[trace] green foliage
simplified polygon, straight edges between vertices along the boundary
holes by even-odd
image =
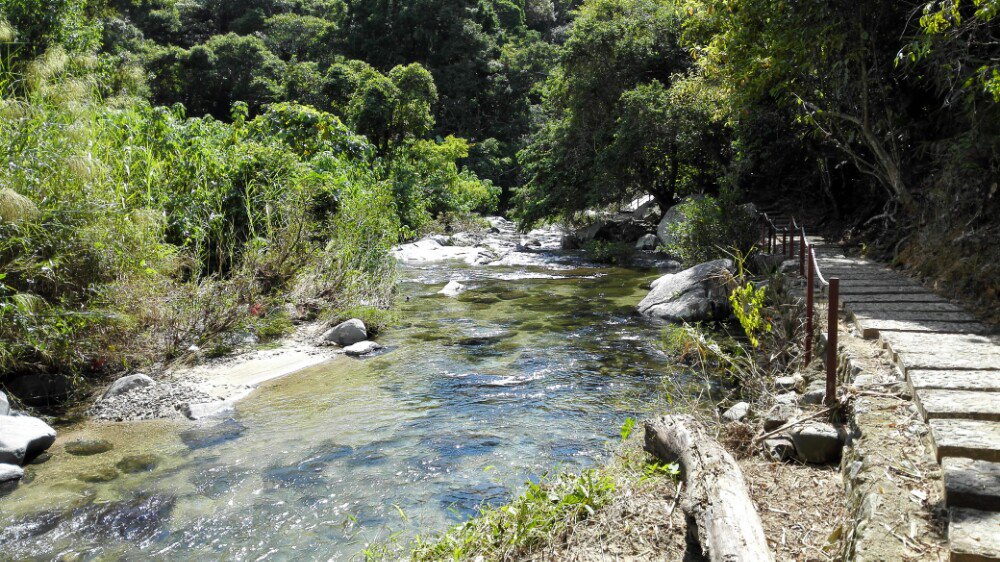
[[[729,301],[736,317],[753,346],[758,347],[760,343],[758,334],[771,331],[771,325],[765,318],[763,313],[767,294],[767,287],[756,287],[753,282],[748,281],[744,284],[736,286],[730,294]]]
[[[235,104],[229,125],[211,118],[186,118],[182,107],[162,108],[128,97],[104,103],[91,56],[54,49],[41,58],[24,95],[6,95],[0,105],[0,146],[12,164],[0,170],[0,184],[14,186],[0,191],[0,369],[7,372],[53,368],[84,373],[175,356],[194,344],[211,353],[232,350],[241,340],[240,332],[255,332],[263,338],[277,337],[289,329],[288,318],[266,312],[291,298],[341,310],[356,306],[389,307],[394,286],[394,263],[388,250],[398,240],[399,225],[389,184],[374,175],[369,144],[330,114],[294,104],[276,104],[249,121],[247,104]]]
[[[635,254],[635,248],[634,244],[626,242],[616,242],[600,240],[593,240],[584,244],[584,249],[587,253],[588,258],[596,262],[621,266],[627,266],[631,261]]]
[[[491,559],[519,558],[570,526],[592,515],[610,500],[615,490],[614,479],[598,470],[588,470],[577,475],[561,474],[550,480],[543,480],[538,483],[528,482],[526,492],[507,505],[496,508],[485,508],[475,519],[454,528],[428,542],[419,537],[411,553],[411,560],[471,559],[480,556]]]
[[[636,421],[634,418],[628,417],[623,424],[620,432],[622,441],[626,441],[631,435],[636,425]]]
[[[546,217],[567,217],[586,209],[617,203],[648,193],[653,195],[664,209],[672,205],[675,197],[717,186],[724,162],[726,138],[706,95],[687,74],[692,60],[679,43],[681,14],[672,3],[655,0],[592,0],[581,6],[560,54],[557,68],[546,83],[544,104],[547,120],[519,156],[530,179],[517,195],[518,214],[528,224]]]
[[[677,205],[676,210],[684,219],[671,224],[668,230],[672,241],[666,248],[668,252],[679,257],[686,263],[692,264],[729,256],[733,248],[744,255],[750,254],[759,236],[755,212],[751,206],[739,204],[733,194],[727,192],[720,198],[709,196],[691,198]]]
[[[420,140],[409,143],[397,149],[389,166],[389,173],[393,186],[398,213],[404,225],[416,230],[426,227],[433,218],[449,213],[489,212],[496,209],[500,190],[487,181],[481,180],[468,170],[460,169],[456,162],[468,155],[468,143],[464,140],[450,136],[440,141]]]

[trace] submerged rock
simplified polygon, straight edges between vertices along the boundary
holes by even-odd
[[[463,292],[467,287],[455,280],[451,280],[437,293],[447,296],[456,296]]]
[[[700,264],[676,274],[668,274],[651,283],[652,290],[639,304],[637,308],[641,314],[674,322],[686,322],[722,319],[730,313],[726,283],[733,265],[732,260],[722,259]]]
[[[100,483],[109,482],[117,478],[119,475],[118,471],[112,467],[101,467],[84,471],[77,476],[77,479],[89,483]]]
[[[107,452],[113,449],[113,445],[108,441],[101,439],[80,439],[69,442],[64,446],[67,453],[77,456],[90,456]]]
[[[106,398],[123,394],[128,393],[134,389],[146,387],[154,384],[154,380],[147,375],[139,373],[122,377],[113,382],[105,392],[102,398]]]
[[[328,330],[321,335],[320,339],[322,343],[333,343],[342,346],[348,346],[366,340],[368,336],[366,327],[360,319],[355,318],[344,322]]]
[[[0,416],[0,463],[20,465],[30,462],[33,458],[46,450],[54,443],[56,436],[56,431],[40,419],[28,416]]]
[[[381,349],[383,346],[373,341],[366,340],[347,346],[344,350],[345,354],[356,357],[368,354]]]
[[[136,455],[130,455],[125,457],[116,464],[117,469],[126,474],[132,474],[151,471],[154,470],[159,463],[159,457],[152,454],[140,454]]]

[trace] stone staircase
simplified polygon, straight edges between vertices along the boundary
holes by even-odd
[[[996,327],[983,324],[962,308],[933,293],[903,274],[866,259],[845,257],[838,247],[818,239],[812,239],[821,273],[827,278],[839,277],[842,307],[866,339],[879,339],[906,377],[916,404],[930,428],[930,437],[943,472],[945,502],[949,513],[948,536],[952,562],[1000,561],[1000,340]]]

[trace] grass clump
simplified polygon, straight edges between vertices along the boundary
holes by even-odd
[[[418,539],[411,553],[412,561],[427,561],[448,559],[461,560],[481,556],[493,560],[516,558],[544,545],[577,523],[591,516],[610,501],[615,490],[615,480],[601,469],[590,469],[577,474],[561,473],[548,480],[544,479],[537,483],[529,482],[526,491],[507,505],[486,509],[474,519],[458,526],[429,541]]]

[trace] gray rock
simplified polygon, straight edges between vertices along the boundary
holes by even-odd
[[[66,375],[55,373],[34,373],[13,378],[7,382],[6,388],[23,403],[32,406],[45,406],[63,401],[69,396],[72,390],[72,378]]]
[[[766,274],[779,271],[787,256],[780,254],[758,253],[753,256],[752,261],[753,270],[757,272]],[[780,244],[780,235],[779,242]]]
[[[803,462],[818,464],[824,464],[836,461],[840,459],[843,442],[843,437],[836,427],[831,424],[818,422],[810,422],[792,429],[791,438],[796,450],[796,458]]]
[[[75,456],[90,456],[107,452],[113,449],[113,444],[104,439],[79,439],[66,443],[65,448],[66,452]]]
[[[795,447],[791,439],[786,436],[780,435],[765,440],[763,443],[765,453],[772,459],[778,461],[783,461],[795,458]]]
[[[722,414],[723,419],[730,422],[736,422],[744,420],[749,415],[750,409],[750,404],[746,402],[739,402]]]
[[[437,293],[447,296],[456,296],[462,293],[466,288],[466,286],[455,280],[451,280]]]
[[[801,414],[801,410],[792,404],[777,404],[770,409],[764,418],[763,427],[765,431],[772,431],[781,427],[797,418]]]
[[[350,356],[362,356],[380,349],[384,346],[372,341],[366,340],[350,345],[343,349],[345,353]]]
[[[192,402],[181,404],[178,408],[181,413],[190,420],[198,420],[211,417],[223,415],[233,412],[234,408],[232,402],[221,400],[204,402]]]
[[[328,343],[333,343],[342,346],[349,346],[367,339],[367,331],[363,322],[359,319],[355,318],[342,323],[326,331],[320,338],[321,342]]]
[[[636,243],[635,248],[639,250],[655,250],[658,244],[658,240],[655,234],[647,233],[640,237]]]
[[[0,416],[0,463],[23,465],[47,449],[54,443],[56,436],[56,431],[40,419],[28,416]]]
[[[818,379],[809,383],[799,401],[803,404],[814,404],[812,405],[822,404],[825,396],[826,388],[826,384],[824,380]]]
[[[688,220],[686,216],[681,212],[680,204],[673,206],[665,212],[657,227],[657,237],[664,246],[669,246],[676,243],[676,239],[672,231],[675,225],[680,225]],[[700,195],[696,195],[687,198],[684,202],[701,199],[705,196]]]
[[[796,373],[794,375],[776,378],[774,381],[775,390],[785,392],[796,390],[805,385],[805,379],[800,374]]]
[[[674,322],[688,322],[720,319],[729,315],[728,291],[725,280],[733,266],[732,260],[723,259],[703,263],[678,273],[665,275],[651,284],[652,290],[638,305],[638,311],[644,315]]]
[[[147,375],[139,373],[122,377],[113,382],[105,392],[102,398],[107,398],[112,396],[116,396],[130,392],[134,389],[146,387],[154,384],[154,380]]]
[[[19,466],[12,464],[2,463],[4,464],[0,464],[0,483],[21,479],[24,475],[23,469]]]
[[[5,416],[10,414],[10,408],[8,399],[6,395],[3,391],[0,391],[0,415]]]
[[[779,394],[774,397],[774,402],[779,405],[793,405],[797,404],[799,400],[799,396],[794,392],[788,392]]]
[[[650,197],[644,203],[638,204],[642,199],[634,201],[630,207],[635,207],[631,212],[635,219],[644,221],[651,220],[655,220],[655,218],[659,212],[659,206],[655,199]]]

